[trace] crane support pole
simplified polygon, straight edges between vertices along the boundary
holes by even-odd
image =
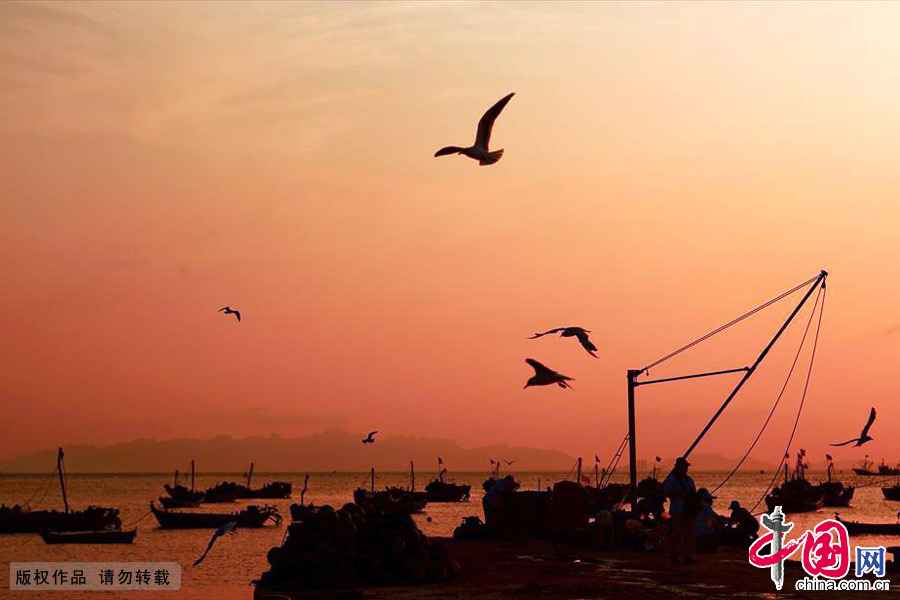
[[[627,370],[628,409],[629,445],[629,480],[632,510],[636,509],[637,497],[637,484],[636,443],[635,420],[635,397],[636,377],[642,372],[638,370]]]
[[[806,293],[771,340],[766,346],[755,361],[749,368],[723,403],[684,454],[685,459],[689,456],[731,401],[753,374],[756,369],[802,308],[813,293],[820,285],[824,286],[824,282],[828,274],[826,271],[822,270],[819,275]],[[632,407],[634,400],[630,398],[629,402]],[[630,392],[634,391],[630,387]]]

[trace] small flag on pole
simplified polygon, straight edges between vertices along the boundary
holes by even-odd
[[[598,456],[598,455],[595,454],[595,463],[599,463],[601,462]]]
[[[439,455],[438,460],[439,464],[443,464],[442,456],[441,458]]]
[[[661,457],[657,456],[656,455],[655,460],[658,463],[662,462],[662,461]]]
[[[826,460],[831,461],[833,460],[833,457],[829,454],[826,453]]]

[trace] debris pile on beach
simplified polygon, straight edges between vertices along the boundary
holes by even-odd
[[[405,514],[385,514],[373,508],[364,509],[349,502],[337,511],[330,506],[312,507],[292,506],[293,523],[288,527],[287,536],[282,545],[271,548],[267,557],[271,568],[262,575],[256,587],[261,590],[296,591],[341,589],[377,585],[401,585],[443,581],[459,573],[459,564],[451,558],[446,540],[430,539],[420,531],[411,517]]]

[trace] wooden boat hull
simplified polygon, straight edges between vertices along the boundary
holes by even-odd
[[[845,525],[849,534],[862,535],[862,534],[881,535],[900,535],[900,523],[869,523],[850,521],[845,521],[836,516],[837,521]]]
[[[199,491],[193,491],[189,490],[185,487],[180,485],[173,487],[167,484],[163,486],[170,498],[177,501],[199,503],[204,498],[204,493]]]
[[[196,501],[182,500],[169,497],[160,496],[159,500],[162,506],[167,509],[182,508],[195,508],[200,505],[200,501]]]
[[[163,510],[157,509],[151,502],[151,510],[162,529],[216,529],[230,522],[237,522],[238,526],[244,528],[262,528],[270,518],[280,523],[280,517],[274,509],[250,507],[239,512],[223,513],[186,512]]]
[[[262,488],[252,489],[242,486],[237,497],[241,499],[290,499],[292,492],[292,484],[288,482],[273,482],[263,486]]]
[[[42,531],[39,533],[46,544],[128,544],[133,543],[138,529],[134,529],[125,531],[119,530],[111,530],[76,532],[64,532]]]
[[[891,487],[882,487],[882,492],[885,500],[896,501],[900,501],[900,485],[896,485]]]
[[[9,533],[39,533],[44,530],[63,532],[82,531],[92,531],[112,529],[119,529],[121,525],[118,509],[99,507],[90,507],[86,510],[69,512],[39,510],[35,511],[24,510],[17,507],[10,508],[5,506],[0,506],[0,534]]]
[[[471,490],[471,486],[462,484],[444,483],[436,480],[428,484],[425,489],[425,498],[427,502],[440,503],[460,502],[469,500]]]
[[[411,492],[399,495],[394,491],[383,491],[373,493],[362,489],[358,489],[353,494],[354,502],[359,505],[371,504],[384,513],[395,514],[412,514],[422,512],[427,504],[427,500],[413,496]]]

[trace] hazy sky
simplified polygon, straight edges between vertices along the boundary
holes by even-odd
[[[868,451],[875,458],[900,459],[897,367],[900,356],[900,35],[900,4],[554,3],[31,3],[4,2],[0,15],[0,459],[61,444],[113,442],[141,437],[300,435],[330,427],[455,438],[463,445],[502,442],[608,456],[625,431],[625,370],[645,363],[825,268],[831,273],[821,344],[798,441],[820,466],[826,443],[856,436],[872,404],[880,410]],[[639,390],[640,456],[675,455],[692,440],[737,377]],[[756,433],[790,364],[807,312],[699,449],[738,455]],[[653,372],[659,376],[748,364],[790,308],[787,302],[695,353]],[[437,147],[471,141],[480,113],[509,91],[517,92],[494,128],[493,146],[507,149],[503,161],[485,169],[462,157],[432,158]],[[755,458],[778,459],[800,394],[793,384]],[[593,330],[602,358],[592,360],[571,340],[524,338],[533,331],[576,323]],[[528,356],[576,378],[573,390],[524,389]],[[244,311],[241,325],[215,311],[225,303]],[[846,460],[864,453],[846,448],[833,453]]]

